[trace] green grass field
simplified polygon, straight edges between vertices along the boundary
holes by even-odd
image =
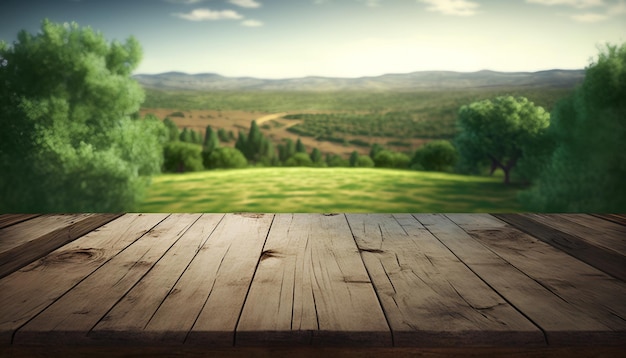
[[[143,203],[137,208],[138,212],[398,212],[514,212],[522,210],[515,199],[519,188],[503,186],[501,177],[483,177],[416,171],[362,168],[249,168],[251,169],[209,171],[181,174],[169,174],[155,177]]]

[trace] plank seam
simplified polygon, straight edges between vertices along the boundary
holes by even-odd
[[[224,219],[225,215],[222,215],[222,217],[207,236],[202,242],[191,259],[172,286],[167,293],[163,298],[144,326],[144,330],[149,324],[159,310],[160,308],[170,295],[172,291],[177,285],[189,267],[193,262],[199,253],[201,249],[211,237],[219,225]],[[190,227],[191,228],[199,220],[206,214],[202,214]]]
[[[104,318],[114,309],[114,307],[122,301],[153,269],[163,258],[176,244],[195,223],[203,216],[201,214],[196,220],[178,233],[179,236],[163,253],[141,277],[110,307],[94,324],[86,333],[87,337],[92,332],[97,325],[101,323]],[[144,255],[133,264],[133,267],[140,261],[143,256],[147,254],[147,251]],[[131,267],[129,271],[133,268]]]
[[[625,222],[618,219],[615,219],[609,216],[600,214],[592,213],[586,213],[589,215],[594,217],[599,218],[606,221],[618,224],[622,226],[626,226]]]
[[[529,217],[516,214],[491,214],[496,218],[525,233],[542,241],[576,259],[620,281],[626,281],[626,275],[616,267],[616,263],[624,257],[620,254],[589,243],[575,236],[535,220]],[[569,248],[565,245],[560,246],[553,238],[560,239],[564,239],[576,245],[574,248]],[[589,257],[594,254],[604,257],[605,261],[599,261]],[[523,224],[536,227],[534,229],[530,229]]]
[[[235,325],[235,329],[233,333],[233,344],[232,342],[233,347],[236,346],[237,334],[238,329],[239,325],[243,312],[243,310],[247,302],[250,291],[258,270],[261,261],[264,255],[266,243],[269,236],[277,214],[273,214],[272,219],[267,231],[259,257],[255,266],[253,274],[251,278],[242,304]]]
[[[168,215],[154,225],[148,230],[130,243],[126,246],[118,251],[115,255],[113,255],[90,273],[84,277],[71,287],[64,292],[43,308],[36,314],[21,325],[13,331],[11,339],[11,344],[13,345],[15,341],[15,337],[18,331],[36,318],[42,313],[61,299],[84,281],[92,275],[106,264],[116,257],[133,244],[138,240],[144,236],[171,215]]]
[[[386,312],[379,293],[373,280],[369,270],[363,258],[363,250],[360,250],[356,237],[348,219],[344,212],[344,217],[347,223],[349,228],[360,258],[363,265],[367,274],[373,290],[374,291],[380,308],[383,313],[391,338],[391,343],[392,347],[396,347],[395,343],[394,332],[391,326],[388,316],[388,312]],[[383,270],[388,277],[389,281],[395,292],[397,292],[386,270],[383,265]],[[381,232],[381,238],[382,236],[382,229],[379,224],[379,229]],[[381,250],[382,248],[382,239],[381,241]],[[394,216],[394,220],[398,221]],[[393,299],[395,303],[395,296]]]
[[[541,331],[544,338],[544,341],[547,346],[549,345],[548,338],[547,334],[542,327],[538,324],[504,296],[490,284],[484,279],[475,271],[463,260],[441,240],[437,236],[437,235],[430,230],[428,226],[422,224],[426,230],[427,230],[445,247],[465,266],[500,297],[530,322]],[[455,225],[465,232],[467,232],[455,222],[446,216],[444,214],[445,218]],[[499,257],[517,270],[520,270],[518,269],[507,261],[496,254]],[[476,242],[484,247],[482,243],[472,238]],[[414,218],[421,223],[417,217]]]

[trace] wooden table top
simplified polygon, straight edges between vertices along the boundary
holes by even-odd
[[[220,347],[291,346],[388,347],[530,347],[615,346],[626,345],[626,215],[543,214],[240,214],[134,214],[0,215],[0,346],[110,345],[131,344]]]

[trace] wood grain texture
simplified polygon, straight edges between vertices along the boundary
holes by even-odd
[[[0,278],[9,274],[85,234],[121,216],[123,214],[69,214],[67,215],[50,215],[38,217],[0,230]]]
[[[579,306],[566,301],[489,248],[471,236],[455,223],[443,214],[413,214],[417,219],[436,237],[477,275],[504,298],[544,331],[548,344],[555,345],[572,345],[581,344],[589,340],[594,340],[599,343],[614,344],[623,337],[599,320],[592,317],[583,309]],[[499,223],[499,228],[503,227],[503,223]]]
[[[626,226],[626,214],[599,214],[593,213],[589,215],[591,215],[606,220],[622,225]]]
[[[457,345],[470,346],[511,346],[546,345],[542,332],[487,285],[469,269],[411,215],[369,214],[354,214],[347,216],[363,259],[373,281],[393,332],[395,346],[447,347]]]
[[[618,224],[585,214],[536,214],[524,214],[524,216],[548,226],[550,226],[560,231],[576,237],[590,244],[598,247],[604,250],[613,251],[612,254],[616,253],[622,256],[626,256],[626,227]],[[626,270],[626,265],[623,269]]]
[[[42,215],[40,214],[0,214],[0,229],[28,220],[36,217]]]
[[[392,346],[391,335],[375,292],[361,259],[344,215],[300,214],[277,214],[266,244],[237,328],[236,345],[303,344],[321,345]]]
[[[237,322],[274,216],[270,214],[227,214],[217,227],[195,257],[144,329],[143,334],[151,336],[155,340],[165,343],[211,346],[232,346]]]
[[[60,297],[69,291],[82,280],[92,274],[95,270],[134,242],[146,232],[167,216],[166,214],[127,214],[103,226],[97,231],[92,232],[62,247],[6,277],[0,280],[0,344],[6,344],[10,342],[15,331],[42,311]]]
[[[211,234],[224,215],[220,214],[204,214],[194,223],[141,280],[134,286],[92,330],[89,334],[90,337],[99,341],[111,341],[115,342],[132,341],[148,342],[155,337],[144,330],[157,310],[165,299],[169,295],[182,274],[204,245]]]
[[[626,336],[626,283],[612,277],[535,238],[507,225],[504,227],[497,225],[490,227],[488,223],[494,219],[488,215],[471,215],[472,223],[458,225],[473,237],[488,248],[567,303],[569,305],[577,308],[615,332],[615,335]],[[449,218],[458,223],[456,218],[463,215],[448,215]],[[596,302],[603,302],[599,306]]]
[[[15,333],[14,342],[21,344],[79,344],[88,343],[87,334],[126,293],[147,273],[172,245],[177,242],[192,224],[199,218],[200,214],[172,214],[147,233],[134,242],[81,282],[21,328]]]
[[[626,281],[626,261],[624,256],[612,250],[607,250],[581,239],[577,236],[571,235],[560,230],[554,227],[549,223],[543,223],[536,220],[532,216],[525,214],[494,214],[494,216],[522,231],[527,233],[555,247],[598,269],[623,281]]]

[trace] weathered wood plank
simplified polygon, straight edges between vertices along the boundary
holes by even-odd
[[[70,215],[54,215],[39,217],[0,230],[0,278],[1,278],[42,257],[71,241],[121,216],[123,214],[74,214]]]
[[[56,250],[48,255],[0,280],[0,344],[10,343],[14,332],[20,327],[38,314],[86,277],[93,273],[96,269],[116,255],[167,216],[163,214],[127,214]]]
[[[454,346],[512,346],[545,345],[544,336],[540,329],[517,311],[469,269],[411,215],[368,214],[370,215],[354,214],[347,217],[369,273],[375,286],[393,332],[395,346],[449,347]]]
[[[269,214],[227,214],[217,227],[195,257],[144,329],[142,334],[156,342],[179,344],[184,343],[206,346],[232,346],[234,340],[235,328],[274,216]]]
[[[14,343],[21,344],[75,344],[88,343],[87,334],[114,305],[145,275],[173,244],[177,242],[192,224],[199,218],[200,214],[172,214],[85,279],[17,331],[14,337]]]
[[[581,239],[577,236],[571,235],[557,229],[550,224],[540,222],[534,217],[523,214],[492,214],[496,217],[524,232],[529,234],[559,249],[596,268],[606,273],[622,280],[626,282],[626,260],[624,256],[612,250],[607,250]]]
[[[606,220],[611,221],[618,224],[626,226],[626,214],[599,214],[593,213],[589,215],[591,215]]]
[[[116,343],[123,341],[141,342],[150,341],[153,337],[145,334],[144,329],[163,301],[172,291],[173,287],[193,259],[198,254],[208,238],[224,215],[220,214],[204,214],[196,221],[141,280],[133,287],[93,329],[89,336],[102,342],[109,341]]]
[[[472,223],[458,225],[484,245],[572,306],[576,307],[614,331],[626,340],[626,283],[612,277],[543,242],[507,225],[505,227],[498,225],[490,227],[488,222],[494,219],[487,215],[471,215]],[[457,217],[471,217],[464,213],[463,215],[446,215],[452,220],[458,223]],[[555,215],[555,220],[560,217]]]
[[[594,317],[589,316],[587,312],[579,306],[566,301],[478,241],[443,214],[413,214],[417,219],[440,241],[485,282],[516,308],[543,330],[550,345],[580,345],[592,340],[598,345],[607,344],[614,344],[624,338]]]
[[[519,214],[546,225],[552,227],[560,231],[578,238],[592,245],[594,245],[604,250],[612,251],[626,257],[626,227],[618,224],[585,214],[540,214],[530,213],[528,214]]]
[[[40,214],[0,214],[0,229],[28,220],[36,217],[42,215]]]
[[[379,302],[359,254],[346,219],[343,215],[301,214],[278,214],[275,219],[249,293],[237,328],[236,345],[299,344],[349,345],[364,346],[392,346],[391,335]]]

